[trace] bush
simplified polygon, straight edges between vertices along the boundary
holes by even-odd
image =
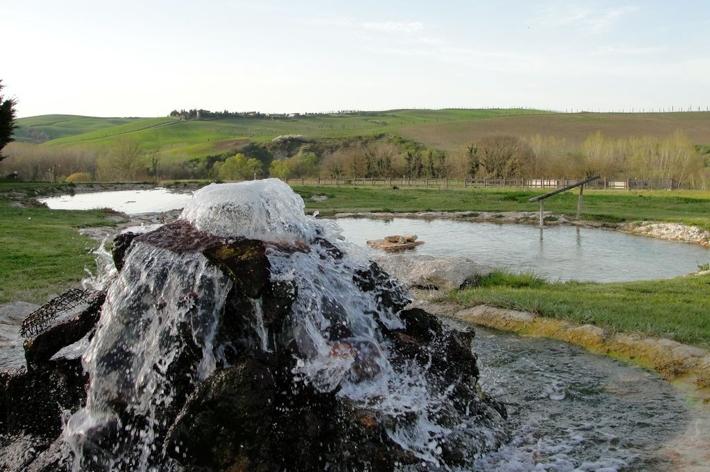
[[[68,184],[69,183],[88,182],[92,180],[92,178],[90,174],[85,172],[75,172],[68,176],[65,180]]]
[[[259,160],[252,158],[247,159],[243,154],[236,154],[223,162],[215,165],[217,176],[223,180],[248,180],[254,178],[255,175],[261,175],[262,171],[261,163]]]

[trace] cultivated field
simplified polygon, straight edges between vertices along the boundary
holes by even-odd
[[[69,117],[65,115],[50,115],[18,119],[17,141],[34,141],[30,138],[44,133],[52,138],[45,141],[44,146],[75,146],[109,148],[121,140],[129,139],[137,143],[147,152],[161,150],[162,155],[186,159],[222,152],[236,142],[250,141],[261,142],[268,141],[280,135],[297,134],[312,138],[333,138],[386,133],[398,134],[401,128],[462,122],[466,123],[503,117],[526,115],[545,115],[544,111],[515,109],[486,110],[400,110],[342,115],[327,115],[307,116],[290,119],[259,119],[247,118],[216,120],[194,120],[184,121],[174,118],[156,118],[124,119],[120,123],[111,118]],[[58,116],[64,119],[54,120]]]
[[[63,115],[48,115],[19,119],[16,137],[19,142],[44,141],[44,146],[77,146],[107,148],[122,140],[129,139],[136,142],[147,152],[160,150],[167,157],[186,159],[222,152],[235,143],[248,141],[264,142],[284,134],[298,134],[313,138],[330,138],[373,135],[384,133],[400,135],[434,148],[446,150],[460,149],[481,137],[504,134],[525,137],[535,135],[554,136],[568,139],[572,142],[580,142],[597,130],[610,137],[649,136],[666,136],[678,130],[684,131],[696,144],[710,144],[710,112],[656,113],[556,113],[537,110],[508,109],[492,110],[458,110],[399,110],[341,115],[327,115],[307,116],[291,119],[255,119],[197,120],[183,121],[172,118],[98,118]]]
[[[524,138],[536,135],[553,136],[566,139],[573,143],[579,144],[592,134],[598,131],[610,138],[621,138],[635,136],[667,136],[678,130],[683,131],[695,144],[710,144],[710,112],[685,112],[677,113],[554,113],[520,116],[494,117],[476,121],[462,121],[442,123],[428,123],[402,127],[399,131],[402,136],[432,147],[445,150],[454,150],[459,149],[482,137],[505,134]]]

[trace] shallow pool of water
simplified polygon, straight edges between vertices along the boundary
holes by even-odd
[[[603,357],[591,354],[579,348],[554,340],[525,337],[477,328],[473,350],[478,354],[482,388],[495,398],[506,403],[509,414],[511,441],[498,451],[486,455],[478,460],[477,470],[510,472],[545,471],[564,471],[669,470],[667,459],[660,451],[662,444],[669,441],[685,428],[691,417],[681,396],[672,386],[659,378],[656,374]]]
[[[550,279],[607,282],[668,278],[696,271],[699,264],[710,262],[710,251],[699,246],[629,235],[614,231],[566,226],[551,226],[546,228],[541,239],[539,228],[529,225],[478,223],[448,220],[426,220],[397,218],[390,220],[355,218],[343,218],[337,220],[348,240],[364,247],[369,239],[380,239],[387,235],[413,233],[426,243],[415,250],[415,254],[467,257],[480,264],[520,272],[532,272]],[[183,208],[192,197],[190,193],[180,193],[162,189],[103,192],[77,194],[40,199],[52,209],[77,209],[110,208],[129,214],[160,212]]]
[[[192,199],[192,194],[176,192],[163,188],[156,189],[116,191],[85,193],[80,193],[73,195],[64,195],[38,199],[52,209],[85,210],[91,209],[110,208],[130,215],[137,214],[168,211],[182,208]]]
[[[532,272],[550,279],[607,282],[668,278],[696,271],[699,264],[710,261],[710,251],[699,246],[630,235],[615,231],[567,226],[552,226],[544,229],[542,239],[539,228],[530,225],[512,224],[476,223],[446,220],[428,220],[397,218],[390,220],[355,218],[342,218],[337,220],[346,239],[364,247],[367,240],[380,239],[391,234],[415,234],[425,243],[410,253],[438,256],[454,256],[467,257],[480,264],[517,272]]]

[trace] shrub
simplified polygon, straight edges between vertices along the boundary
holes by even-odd
[[[65,180],[68,184],[69,183],[88,182],[92,180],[92,178],[90,174],[85,172],[75,172],[68,176]]]
[[[223,162],[215,165],[218,177],[223,180],[248,180],[254,178],[255,175],[261,175],[262,170],[261,163],[259,160],[252,158],[247,159],[243,154],[236,154]]]

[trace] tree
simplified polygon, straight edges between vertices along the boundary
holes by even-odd
[[[478,149],[475,145],[471,145],[467,147],[468,167],[468,173],[470,176],[475,178],[478,172],[481,165],[480,160],[478,153]]]
[[[529,145],[518,138],[513,136],[491,136],[480,139],[472,149],[480,164],[479,172],[485,177],[499,179],[521,177],[529,172],[534,161],[534,154]]]
[[[318,165],[318,157],[312,152],[303,152],[286,159],[272,161],[271,165],[269,169],[270,175],[283,179],[292,178],[312,177],[318,175],[319,170]]]
[[[289,178],[291,175],[288,161],[284,159],[280,160],[276,160],[272,161],[269,170],[270,175],[284,180]]]
[[[144,176],[141,158],[143,153],[139,144],[133,140],[127,139],[123,139],[114,146],[109,153],[98,158],[97,163],[97,172],[100,180],[127,181],[134,181]]]
[[[12,135],[15,128],[15,120],[16,112],[15,107],[16,103],[14,99],[5,99],[2,95],[2,90],[4,87],[0,79],[0,161],[6,157],[2,155],[2,149],[9,143],[13,141]]]
[[[153,152],[150,157],[150,165],[148,170],[155,183],[157,184],[159,180],[158,176],[160,159],[158,152]]]
[[[222,163],[217,164],[216,167],[218,177],[223,180],[246,180],[254,178],[255,175],[261,175],[262,170],[261,163],[257,159],[251,158],[247,159],[243,154],[240,153],[227,159]]]

